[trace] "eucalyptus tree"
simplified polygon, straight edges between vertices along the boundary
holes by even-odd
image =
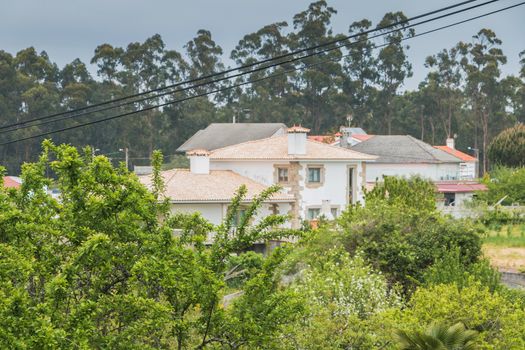
[[[295,93],[293,79],[301,72],[287,72],[297,66],[291,62],[260,71],[254,72],[244,77],[238,78],[237,82],[244,82],[267,78],[261,81],[233,91],[228,97],[228,113],[235,114],[238,121],[272,122],[279,121],[289,124],[296,122],[301,115],[301,110],[291,102]],[[288,26],[288,22],[277,22],[263,27],[256,32],[245,35],[239,42],[230,55],[237,65],[246,65],[280,56],[289,52],[289,38],[285,31]],[[280,60],[285,61],[288,57]]]
[[[482,139],[481,145],[483,161],[483,172],[486,172],[488,168],[488,159],[487,155],[490,133],[490,126],[502,123],[501,117],[504,112],[504,98],[502,98],[502,90],[500,84],[500,66],[506,63],[507,59],[500,47],[502,42],[491,29],[482,29],[475,35],[473,43],[467,43],[459,42],[458,49],[462,55],[461,64],[466,76],[466,83],[465,90],[472,112],[475,117],[475,135],[477,141],[477,125],[481,125]]]
[[[388,134],[392,134],[392,126],[394,109],[392,104],[395,97],[406,78],[412,77],[412,67],[405,52],[410,48],[402,42],[403,38],[413,36],[415,32],[413,28],[406,28],[407,24],[406,22],[387,29],[380,29],[391,25],[397,22],[406,21],[407,17],[401,12],[388,12],[376,26],[384,34],[383,38],[385,46],[380,49],[378,54],[377,61],[378,85],[380,89],[376,101],[376,107],[379,110],[374,114],[381,119],[376,121],[378,129],[383,129],[382,125],[386,126],[386,130],[381,130]],[[392,33],[392,29],[400,29]]]
[[[342,92],[344,77],[340,61],[342,57],[341,48],[310,57],[301,61],[302,72],[294,77],[294,84],[297,92],[294,100],[304,111],[303,122],[311,127],[314,133],[339,124],[347,113],[349,109],[346,98]],[[338,12],[333,8],[328,6],[326,1],[322,0],[310,4],[308,9],[295,15],[293,19],[293,32],[289,34],[289,45],[292,50],[319,45],[342,37],[342,34],[334,34],[331,28],[331,18]]]
[[[457,48],[453,48],[449,50],[445,49],[435,55],[427,57],[424,65],[432,70],[428,74],[426,80],[428,87],[435,91],[435,98],[437,105],[437,115],[441,123],[447,139],[453,136],[453,119],[458,109],[461,105],[462,96],[460,88],[461,80],[461,68],[458,60],[459,56]]]
[[[349,35],[358,35],[346,48],[344,63],[344,70],[346,77],[344,81],[344,92],[349,98],[354,121],[357,125],[367,128],[371,120],[373,100],[377,91],[375,87],[378,78],[377,63],[377,59],[374,54],[375,44],[369,39],[369,35],[364,32],[368,30],[372,27],[372,22],[364,18],[363,20],[352,23],[349,28]]]

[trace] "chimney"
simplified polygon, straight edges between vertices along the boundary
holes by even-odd
[[[310,130],[301,126],[294,126],[288,129],[288,155],[302,155],[306,154],[307,134]]]
[[[352,145],[349,144],[349,141],[351,134],[350,128],[344,127],[340,127],[341,136],[340,141],[340,146],[344,148],[348,148]]]
[[[190,161],[190,169],[191,173],[196,174],[209,174],[210,170],[209,151],[202,149],[197,149],[186,152],[186,154]]]
[[[446,146],[450,148],[455,149],[455,139],[453,138],[447,138],[446,141]]]

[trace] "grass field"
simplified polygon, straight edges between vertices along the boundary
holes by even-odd
[[[485,256],[489,258],[493,266],[501,269],[513,271],[525,272],[525,225],[510,225],[501,227],[499,230],[490,230],[487,236],[484,240],[483,249]]]

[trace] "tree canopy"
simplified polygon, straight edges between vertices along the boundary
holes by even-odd
[[[253,32],[242,36],[231,52],[225,52],[209,30],[201,29],[179,49],[168,48],[160,35],[155,34],[141,42],[133,42],[119,48],[104,42],[96,47],[89,64],[76,59],[60,68],[46,52],[30,47],[13,54],[0,50],[0,118],[3,125],[27,121],[31,119],[178,83],[220,71],[227,67],[227,56],[237,65],[249,64],[310,46],[315,46],[350,35],[357,35],[340,48],[294,62],[251,73],[230,81],[224,81],[123,106],[114,110],[79,116],[61,122],[45,124],[8,132],[1,130],[0,141],[13,140],[110,115],[134,111],[174,99],[180,99],[252,80],[267,79],[213,95],[54,135],[56,143],[68,142],[81,147],[89,145],[116,160],[123,157],[118,149],[129,148],[130,162],[135,165],[148,165],[153,149],[161,149],[169,159],[176,148],[197,131],[212,122],[230,122],[235,118],[239,122],[282,122],[288,124],[300,123],[316,133],[334,132],[347,122],[347,116],[353,114],[353,124],[373,134],[409,134],[433,144],[444,144],[446,138],[457,135],[457,147],[463,151],[470,147],[481,150],[480,155],[486,170],[488,165],[486,156],[488,145],[494,136],[517,121],[524,122],[524,69],[512,76],[502,77],[501,70],[508,60],[501,48],[501,39],[489,27],[460,37],[461,41],[451,48],[438,48],[426,58],[427,76],[415,91],[407,91],[404,85],[412,73],[412,63],[408,56],[410,48],[403,39],[415,34],[414,29],[402,24],[397,32],[384,31],[385,37],[373,39],[364,31],[407,19],[402,12],[387,12],[376,24],[366,18],[350,23],[347,32],[337,32],[331,27],[338,11],[323,0],[314,2],[288,20],[268,24]],[[22,162],[37,160],[40,139],[33,139],[2,147],[0,160],[10,173],[18,173]]]

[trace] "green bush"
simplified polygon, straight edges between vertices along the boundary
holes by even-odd
[[[515,168],[497,167],[490,172],[490,176],[484,179],[484,183],[487,185],[488,191],[478,193],[478,196],[481,200],[485,200],[489,205],[493,205],[502,200],[501,205],[511,205],[515,203],[521,205],[525,205],[525,168]]]
[[[362,251],[367,261],[376,269],[384,273],[391,282],[402,284],[408,292],[424,280],[423,274],[425,270],[439,260],[444,258],[450,250],[459,249],[462,266],[466,268],[470,265],[477,262],[481,254],[481,239],[482,227],[466,220],[459,220],[442,216],[435,207],[433,185],[418,179],[395,179],[378,186],[372,193],[370,198],[368,193],[365,207],[357,206],[350,208],[342,214],[339,220],[341,240],[349,252]],[[397,189],[408,189],[412,192],[410,196],[403,195],[403,191]]]
[[[398,321],[399,327],[406,331],[423,331],[424,326],[436,321],[448,324],[463,323],[469,329],[479,332],[479,336],[476,341],[478,348],[483,349],[525,349],[525,324],[523,320],[525,316],[524,309],[498,292],[492,293],[488,288],[483,286],[478,282],[473,282],[460,289],[456,284],[441,284],[419,289],[414,293],[405,310],[396,314]]]
[[[507,129],[503,131],[493,139],[488,148],[488,156],[491,162],[497,165],[512,167],[521,167],[525,166],[525,125],[520,123],[515,126]]]

